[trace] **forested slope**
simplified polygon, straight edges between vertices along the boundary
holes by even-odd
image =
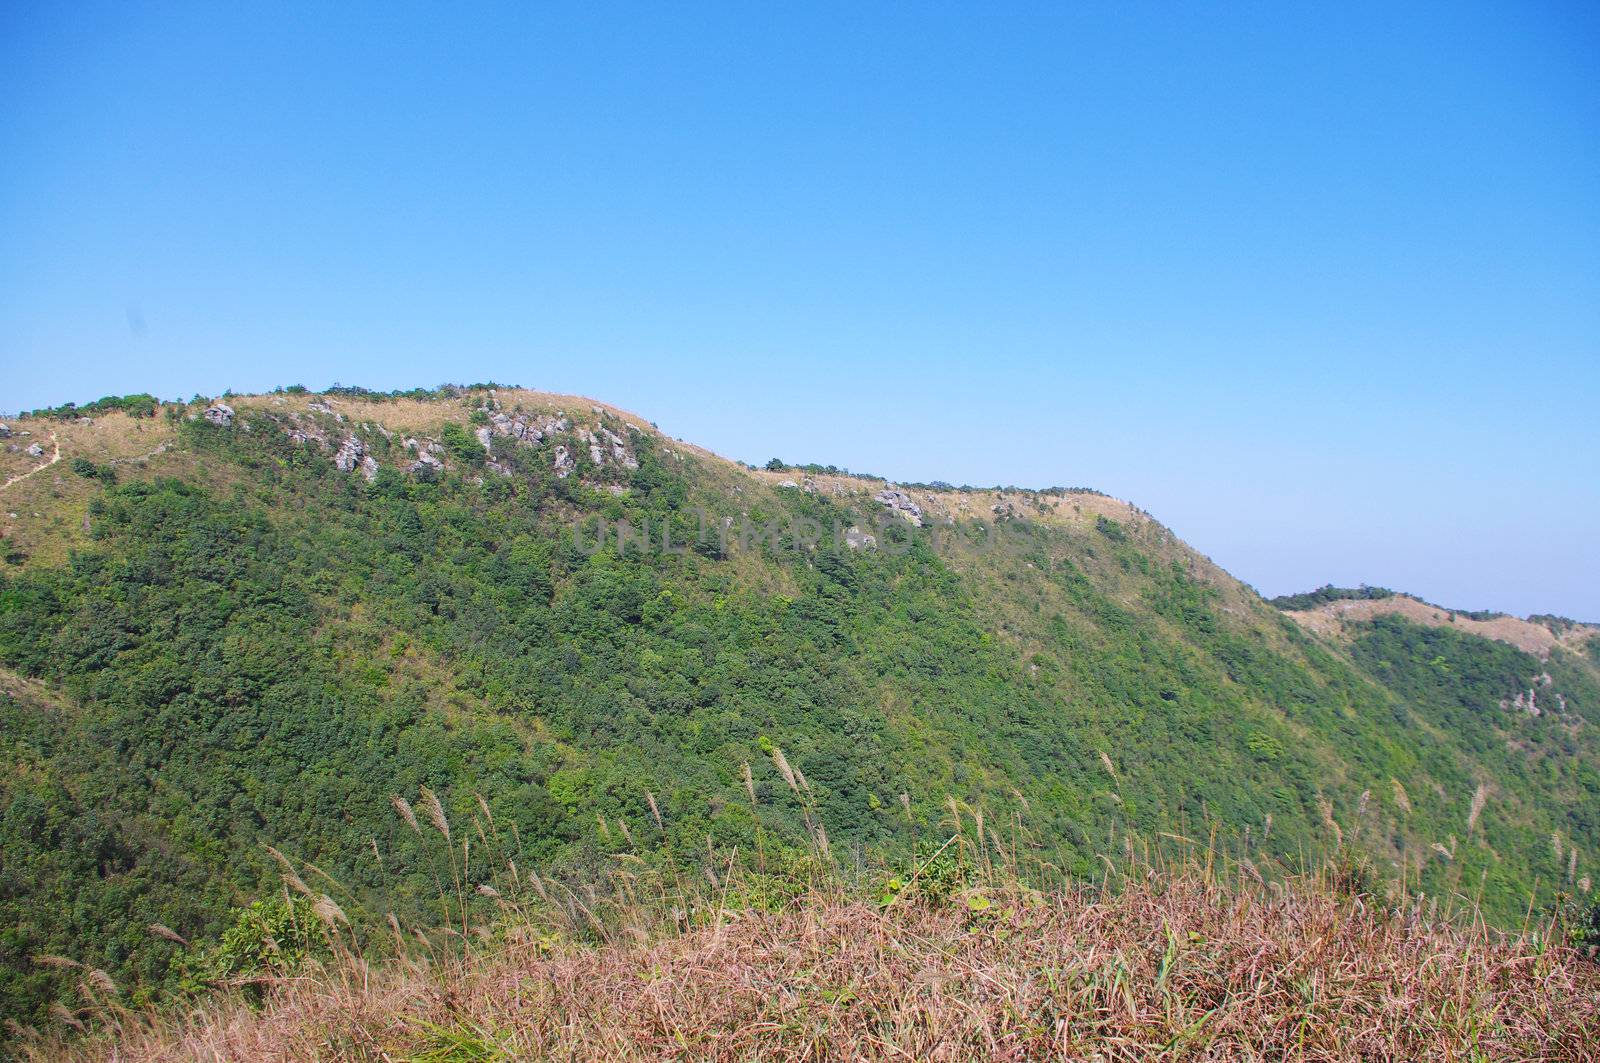
[[[1166,832],[1210,840],[1271,874],[1342,844],[1412,891],[1466,893],[1503,921],[1584,881],[1600,848],[1600,695],[1593,640],[1539,658],[1480,638],[1379,616],[1336,638],[1309,634],[1134,508],[1092,492],[912,490],[880,502],[881,480],[748,470],[664,437],[636,418],[581,400],[485,386],[396,396],[283,394],[204,403],[39,414],[11,425],[62,443],[63,460],[6,489],[6,563],[0,570],[0,751],[15,768],[0,779],[0,1012],[35,1023],[70,979],[33,958],[54,953],[106,970],[135,997],[172,990],[186,946],[148,930],[155,923],[194,943],[216,938],[234,908],[273,891],[281,869],[268,846],[321,872],[348,912],[423,913],[439,900],[439,867],[391,801],[436,791],[452,816],[490,815],[520,864],[575,884],[599,873],[619,850],[665,865],[692,866],[713,850],[781,861],[820,829],[840,864],[945,834],[949,803],[982,813],[998,837],[1022,822],[1037,856],[1081,876]]]

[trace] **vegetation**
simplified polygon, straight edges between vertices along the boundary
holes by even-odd
[[[56,407],[40,409],[28,412],[23,416],[63,420],[81,416],[99,416],[114,412],[122,412],[137,418],[152,418],[163,405],[160,400],[147,393],[141,393],[125,396],[106,396],[82,406],[70,402]]]
[[[813,888],[817,852],[867,897],[906,890],[954,806],[996,831],[1026,818],[1029,856],[1017,878],[1068,896],[1103,875],[1105,854],[1196,831],[1269,881],[1341,847],[1362,852],[1370,890],[1386,897],[1463,897],[1507,928],[1563,895],[1587,904],[1600,836],[1600,681],[1595,659],[1557,649],[1547,662],[1474,636],[1387,619],[1362,627],[1349,645],[1314,639],[1232,581],[1216,577],[1157,524],[1110,500],[1084,515],[1007,520],[1004,536],[972,519],[896,532],[901,549],[859,549],[794,534],[799,522],[850,527],[882,512],[870,499],[774,490],[736,467],[691,457],[602,413],[591,423],[627,434],[638,468],[593,463],[574,426],[533,447],[495,435],[488,453],[469,428],[491,389],[479,386],[390,395],[330,393],[369,412],[344,422],[309,411],[326,432],[355,433],[381,466],[373,481],[335,469],[332,448],[293,443],[271,402],[239,398],[234,427],[177,418],[175,442],[150,463],[110,466],[67,450],[70,487],[86,494],[87,539],[61,563],[15,563],[0,575],[0,752],[15,769],[0,778],[0,1014],[42,1030],[82,1004],[83,971],[101,971],[136,1010],[214,983],[242,912],[282,921],[271,901],[290,868],[354,957],[400,925],[496,934],[510,862],[563,896],[583,897],[621,863],[635,876],[717,875],[738,907],[796,920],[855,908],[790,908]],[[407,474],[400,441],[411,432],[442,441],[445,468]],[[691,549],[593,545],[600,518]],[[900,887],[857,881],[879,860],[904,865]],[[908,892],[962,878],[945,853]],[[743,520],[774,533],[721,540],[701,530]],[[559,444],[576,456],[576,476],[557,476],[549,454]],[[462,824],[452,840],[414,827],[418,817]],[[411,819],[395,813],[398,795],[419,795]],[[1541,713],[1518,706],[1532,688]]]
[[[101,994],[64,1017],[100,1031],[83,1040],[34,1039],[25,1048],[34,1059],[295,1060],[327,1057],[456,1061],[563,1058],[576,1060],[931,1059],[1194,1058],[1583,1059],[1600,1039],[1600,968],[1560,942],[1559,920],[1501,936],[1470,920],[1446,918],[1421,896],[1389,907],[1363,890],[1347,859],[1269,889],[1247,864],[1219,864],[1188,846],[1175,859],[1131,860],[1093,880],[1056,880],[1042,889],[1022,883],[1003,843],[982,844],[979,824],[963,819],[956,834],[890,881],[902,884],[875,900],[852,888],[818,851],[813,875],[793,897],[767,910],[740,903],[761,876],[730,853],[707,853],[693,879],[617,870],[604,898],[562,901],[552,886],[507,868],[493,888],[500,911],[470,939],[399,933],[367,949],[331,914],[318,928],[327,958],[315,960],[283,925],[257,927],[254,969],[271,971],[183,1010],[130,1009]]]
[[[1393,597],[1395,592],[1386,588],[1363,586],[1356,588],[1339,588],[1329,584],[1312,591],[1276,597],[1270,600],[1271,604],[1279,609],[1296,611],[1309,609],[1335,601],[1348,600],[1380,600]]]

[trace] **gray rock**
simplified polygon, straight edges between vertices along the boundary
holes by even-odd
[[[896,512],[916,526],[922,526],[922,511],[906,492],[896,489],[887,487],[874,495],[874,500]]]
[[[44,450],[40,443],[35,442],[28,446],[25,451],[28,456],[36,458],[44,457]]]
[[[10,426],[4,423],[0,423],[0,438],[9,438],[11,434]]]
[[[357,438],[350,436],[344,442],[335,456],[336,467],[342,472],[349,473],[354,471],[366,455],[365,445]]]
[[[217,426],[227,427],[232,425],[235,415],[234,409],[227,404],[219,401],[208,406],[203,412],[203,417],[209,422]]]
[[[373,482],[377,478],[379,470],[379,465],[375,458],[369,454],[362,456],[360,464],[360,468],[363,475],[368,482]]]
[[[427,470],[440,471],[443,467],[442,461],[429,450],[423,449],[415,461],[409,464],[407,471],[414,474]]]
[[[564,445],[558,445],[555,450],[553,463],[555,471],[557,477],[563,479],[570,475],[575,469],[575,462]]]
[[[488,426],[482,426],[477,429],[475,434],[477,439],[487,452],[491,451],[491,441],[493,434],[492,429]]]

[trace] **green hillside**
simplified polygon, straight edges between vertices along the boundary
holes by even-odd
[[[437,791],[455,822],[490,814],[520,865],[576,885],[600,875],[620,849],[665,866],[693,866],[713,848],[776,861],[821,829],[841,866],[939,834],[951,800],[982,814],[1001,838],[1022,822],[1040,858],[1081,876],[1168,833],[1207,840],[1271,875],[1340,846],[1369,857],[1392,888],[1471,897],[1506,924],[1563,890],[1587,892],[1600,839],[1600,642],[1578,629],[1544,659],[1504,643],[1391,615],[1349,622],[1338,635],[1311,634],[1132,507],[1094,492],[912,489],[806,469],[750,470],[664,437],[637,418],[585,400],[479,386],[393,396],[287,393],[184,405],[103,404],[87,422],[74,410],[41,411],[10,426],[61,445],[61,460],[5,454],[5,562],[0,568],[0,751],[14,767],[0,781],[0,1014],[35,1024],[71,980],[33,958],[55,953],[107,971],[137,1000],[171,990],[185,946],[148,930],[155,923],[194,943],[215,939],[234,908],[274,891],[281,868],[267,846],[317,868],[347,913],[437,915],[439,864],[391,801]]]

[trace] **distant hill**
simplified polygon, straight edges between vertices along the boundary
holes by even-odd
[[[1346,623],[1368,621],[1376,617],[1399,617],[1424,626],[1450,625],[1458,630],[1511,645],[1544,659],[1558,646],[1587,657],[1593,636],[1600,634],[1600,627],[1552,615],[1536,615],[1523,619],[1492,611],[1451,609],[1429,603],[1417,597],[1380,588],[1343,589],[1329,586],[1303,594],[1278,597],[1270,601],[1308,629],[1323,634],[1336,634]]]
[[[1339,850],[1369,857],[1385,889],[1478,899],[1490,920],[1509,925],[1562,892],[1588,896],[1600,847],[1600,645],[1589,626],[1452,614],[1400,594],[1318,592],[1290,613],[1273,607],[1132,504],[1092,490],[971,489],[886,483],[815,466],[746,467],[658,433],[643,417],[588,399],[483,384],[380,395],[352,388],[166,403],[116,399],[9,420],[0,458],[0,750],[14,767],[0,782],[0,1013],[20,1024],[51,1024],[51,1003],[73,1000],[78,968],[34,962],[46,954],[105,970],[132,999],[163,999],[185,984],[195,950],[218,940],[239,907],[278,892],[286,866],[356,923],[438,925],[441,875],[491,913],[489,849],[577,895],[626,856],[660,872],[714,873],[727,859],[773,866],[823,846],[843,866],[906,853],[962,823],[1027,823],[1032,858],[1083,880],[1167,834],[1202,839],[1268,875]],[[450,865],[397,808],[426,817],[426,793],[458,828]]]

